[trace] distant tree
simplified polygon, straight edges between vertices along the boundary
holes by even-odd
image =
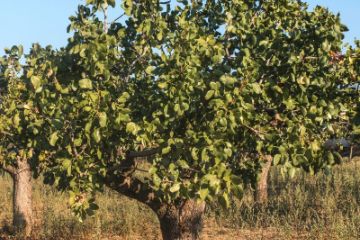
[[[24,69],[24,81],[33,85],[25,91],[35,95],[31,108],[43,121],[41,128],[48,142],[37,146],[35,153],[39,162],[44,166],[46,182],[70,193],[70,204],[74,213],[82,218],[96,210],[95,193],[105,186],[147,205],[157,214],[164,239],[198,239],[206,202],[218,201],[226,208],[232,196],[241,197],[245,187],[255,183],[263,162],[271,157],[274,165],[282,164],[282,172],[292,175],[300,168],[313,174],[340,161],[339,154],[324,150],[323,141],[342,132],[341,121],[347,121],[346,106],[342,101],[343,92],[338,86],[351,84],[351,78],[343,77],[342,71],[347,67],[343,61],[334,61],[334,54],[341,51],[344,27],[337,16],[319,6],[310,13],[305,3],[297,0],[263,1],[180,1],[176,3],[147,0],[122,1],[125,23],[101,21],[98,13],[107,9],[108,5],[115,6],[115,0],[87,0],[88,6],[79,6],[76,16],[71,16],[69,29],[73,34],[66,47],[58,51],[37,47],[32,49]]]

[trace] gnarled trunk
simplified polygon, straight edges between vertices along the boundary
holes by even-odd
[[[268,177],[272,162],[272,157],[270,156],[266,156],[265,159],[266,161],[262,169],[261,175],[256,187],[255,196],[255,201],[262,204],[267,203],[268,199]]]
[[[205,209],[205,202],[197,202],[193,200],[187,200],[178,206],[174,205],[161,205],[159,209],[156,212],[160,222],[161,231],[164,240],[194,240],[199,239],[199,236],[202,229],[202,224],[203,216]]]
[[[17,162],[17,171],[12,175],[13,179],[13,224],[16,231],[22,234],[27,237],[31,235],[32,230],[33,226],[32,198],[32,189],[31,178],[32,178],[29,164],[26,159],[19,159]]]

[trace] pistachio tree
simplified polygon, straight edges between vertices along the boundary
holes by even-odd
[[[283,172],[292,175],[299,169],[315,173],[340,161],[340,156],[323,148],[323,141],[342,132],[341,121],[347,121],[346,109],[339,86],[349,84],[350,79],[340,72],[346,67],[344,62],[337,59],[336,54],[341,51],[344,27],[338,16],[321,7],[309,11],[306,4],[299,0],[261,1],[257,0],[235,1],[214,0],[194,1],[125,0],[120,2],[122,21],[108,22],[106,9],[110,6],[120,9],[113,0],[88,0],[86,5],[79,6],[75,16],[70,17],[69,31],[73,33],[66,46],[56,52],[36,47],[31,50],[24,73],[24,81],[31,83],[34,94],[34,102],[39,118],[43,119],[42,130],[47,143],[41,144],[35,152],[40,165],[45,167],[45,182],[70,193],[69,203],[74,213],[82,219],[97,210],[96,193],[106,186],[123,195],[137,200],[147,205],[157,214],[164,239],[198,239],[206,203],[218,200],[224,207],[229,206],[232,197],[241,197],[245,187],[255,182],[264,160],[271,158],[274,165],[281,165]]]
[[[33,103],[30,99],[32,94],[28,89],[29,85],[21,79],[23,68],[19,61],[22,56],[23,46],[15,46],[10,49],[6,49],[6,55],[0,59],[0,169],[10,174],[13,181],[13,224],[16,231],[21,233],[26,236],[30,236],[33,226],[32,201],[31,167],[36,165],[33,155],[36,142],[34,137],[39,131],[37,128],[41,125],[42,121],[37,118],[37,114],[32,111]]]
[[[348,97],[346,102],[350,105],[349,109],[351,112],[350,117],[351,115],[351,133],[350,140],[353,148],[352,148],[350,156],[355,154],[358,155],[360,154],[359,148],[360,140],[360,78],[360,41],[356,41],[354,46],[350,46],[347,50],[343,57],[346,62],[347,68],[343,71],[346,75],[345,78],[351,79],[349,86],[344,85],[343,89],[347,89]]]

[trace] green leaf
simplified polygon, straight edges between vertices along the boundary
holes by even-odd
[[[100,114],[99,112],[99,123],[101,127],[106,127],[107,123],[107,114],[105,112],[101,112]]]
[[[40,92],[42,90],[41,86],[42,87],[41,79],[40,78],[36,76],[32,76],[31,79],[30,79],[33,86],[36,92]]]
[[[191,153],[192,159],[196,161],[199,159],[198,154],[198,150],[195,146],[193,149],[192,147]]]
[[[57,141],[58,141],[59,137],[58,138],[58,133],[57,131],[55,132],[50,135],[49,142],[51,146],[55,146]]]
[[[175,104],[174,106],[174,110],[175,112],[179,112],[180,110],[180,105],[179,104]]]
[[[13,118],[13,123],[15,128],[18,128],[20,123],[20,120],[19,113],[16,113]]]
[[[281,154],[276,154],[274,157],[273,164],[274,162],[274,166],[276,166],[280,163],[282,156]]]
[[[200,189],[198,193],[200,197],[200,199],[204,201],[205,199],[206,201],[206,199],[209,194],[209,189],[207,188],[203,188],[205,189]]]
[[[163,89],[167,88],[168,84],[165,82],[160,82],[159,84],[158,82],[158,87],[162,89]]]
[[[272,87],[273,90],[279,93],[283,93],[283,90],[278,86],[276,85]]]
[[[319,141],[315,140],[311,143],[311,145],[310,146],[313,151],[316,152],[320,151],[321,147]]]
[[[80,138],[74,140],[74,145],[78,147],[81,146],[82,143],[82,139]]]
[[[162,153],[163,155],[167,154],[171,151],[171,147],[169,146],[166,147],[162,149]]]
[[[207,153],[207,149],[205,147],[201,152],[201,160],[205,162],[207,162],[209,159],[209,157]]]
[[[91,129],[92,125],[92,122],[87,122],[84,129],[85,129],[85,133],[88,134],[90,134]]]
[[[138,130],[138,129],[137,125],[133,122],[128,122],[130,123],[127,123],[126,127],[126,131],[135,135],[137,134]]]
[[[62,162],[62,167],[63,165],[64,169],[68,169],[71,165],[71,160],[66,158],[62,158],[58,160],[61,162]]]
[[[156,187],[159,187],[161,183],[162,182],[160,177],[158,175],[154,173],[152,179],[153,182]]]
[[[71,174],[71,165],[72,163],[70,159],[69,159],[63,158],[65,159],[61,159],[63,168],[64,169],[67,171],[67,176],[70,176]]]
[[[91,89],[93,88],[92,83],[93,82],[89,79],[85,78],[86,79],[81,79],[79,82],[79,87],[82,89]]]
[[[253,83],[252,85],[253,89],[256,94],[260,94],[262,91],[261,86],[260,88],[260,84],[256,83]]]
[[[170,189],[169,188],[170,192],[175,193],[173,192],[178,192],[180,189],[180,185],[181,187],[180,183],[175,183]]]
[[[187,162],[188,161],[182,160],[178,160],[177,163],[182,169],[189,169],[190,167]]]
[[[233,77],[228,75],[223,75],[220,79],[221,82],[225,85],[231,85],[235,83],[236,82],[236,78]]]
[[[96,143],[98,143],[102,140],[101,139],[100,129],[97,128],[93,130],[92,137]]]
[[[214,96],[215,90],[210,90],[206,93],[205,98],[205,100],[209,100],[210,99]]]
[[[150,75],[151,75],[155,68],[152,66],[148,66],[145,70],[146,73]]]
[[[115,118],[115,123],[118,124],[122,123],[123,122],[128,122],[130,120],[129,115],[125,114],[119,113],[116,119]]]
[[[123,92],[122,95],[116,100],[120,103],[124,103],[128,100],[130,96],[128,92]]]
[[[218,84],[215,82],[210,82],[210,88],[214,90],[218,90],[219,88]]]
[[[293,99],[289,98],[289,99],[283,101],[283,102],[288,110],[292,110],[296,107],[296,103]]]

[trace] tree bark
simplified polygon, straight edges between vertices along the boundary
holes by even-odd
[[[205,209],[205,202],[197,202],[193,200],[187,200],[178,206],[174,205],[162,205],[156,212],[159,219],[163,240],[194,240],[199,239],[199,236],[202,229],[202,224],[203,216]]]
[[[32,187],[31,180],[32,178],[29,164],[26,159],[17,159],[17,170],[13,177],[13,223],[14,227],[17,232],[22,234],[26,237],[29,237],[31,234],[33,226],[32,198]]]
[[[257,184],[255,194],[255,201],[262,204],[267,203],[268,199],[268,177],[272,162],[272,157],[270,156],[266,156],[265,159],[265,164],[262,169],[262,171],[260,175],[260,178]]]

